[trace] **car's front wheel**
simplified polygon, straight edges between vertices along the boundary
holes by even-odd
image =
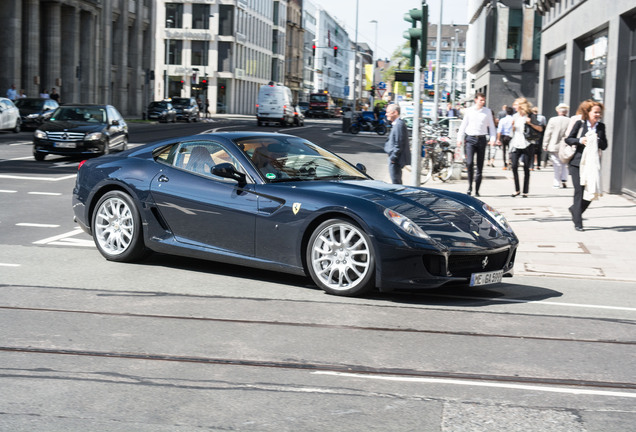
[[[110,191],[101,198],[95,208],[92,218],[92,231],[95,244],[102,255],[108,260],[120,262],[132,262],[144,257],[146,250],[142,236],[141,219],[136,205],[129,195],[120,191]]]
[[[337,295],[348,296],[361,295],[374,287],[375,258],[370,238],[359,226],[350,221],[339,219],[330,219],[319,225],[311,235],[306,253],[307,265],[310,276],[319,287],[328,293]]]

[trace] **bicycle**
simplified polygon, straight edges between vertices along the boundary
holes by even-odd
[[[430,180],[434,175],[445,183],[453,174],[454,152],[449,149],[450,145],[448,137],[427,137],[422,147],[421,172],[421,183],[423,184]]]

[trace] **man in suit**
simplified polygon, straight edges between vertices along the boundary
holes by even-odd
[[[562,103],[556,107],[557,116],[550,118],[547,124],[543,141],[544,150],[548,152],[554,168],[554,175],[553,188],[566,188],[568,173],[567,164],[563,164],[560,160],[558,155],[560,142],[566,135],[566,131],[570,123],[570,118],[568,117],[569,105]]]
[[[402,184],[402,171],[403,167],[411,164],[411,157],[408,139],[408,132],[406,124],[400,117],[400,107],[395,104],[389,104],[386,109],[386,119],[390,121],[392,125],[391,132],[383,150],[388,154],[389,164],[389,172],[391,180],[393,184]]]

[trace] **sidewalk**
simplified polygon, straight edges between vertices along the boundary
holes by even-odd
[[[498,160],[495,168],[485,167],[479,198],[505,215],[520,240],[515,269],[517,275],[565,277],[605,280],[636,281],[636,201],[627,196],[605,194],[598,201],[593,201],[584,215],[584,232],[575,231],[568,209],[572,202],[573,190],[570,177],[566,189],[553,189],[553,171],[551,166],[531,173],[529,198],[511,197],[514,187],[512,171],[502,170],[502,162]],[[466,193],[468,187],[466,174],[462,173],[462,179],[444,183],[438,180],[431,180],[423,186]],[[405,180],[409,179],[410,172],[404,170]],[[523,182],[523,169],[519,168],[520,178]]]

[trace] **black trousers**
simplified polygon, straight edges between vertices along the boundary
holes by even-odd
[[[475,190],[478,194],[481,185],[483,168],[486,150],[487,141],[485,136],[468,136],[467,134],[465,141],[465,151],[469,188],[472,192],[473,177],[475,182]],[[477,160],[476,171],[475,169],[474,158],[476,154]]]
[[[534,147],[530,145],[524,149],[520,149],[514,148],[510,153],[511,168],[513,172],[515,187],[515,192],[521,191],[520,186],[518,168],[519,162],[523,162],[524,177],[523,194],[527,194],[529,192],[530,168],[534,155]]]
[[[509,144],[512,138],[511,136],[503,135],[502,134],[501,138],[503,154],[503,163],[505,168],[507,166],[507,162],[506,158],[508,153]]]
[[[584,188],[580,183],[580,170],[579,166],[575,166],[569,165],[569,170],[572,180],[574,189],[573,204],[569,209],[571,213],[573,222],[576,227],[582,227],[582,215],[586,209],[587,209],[591,202],[583,199]]]

